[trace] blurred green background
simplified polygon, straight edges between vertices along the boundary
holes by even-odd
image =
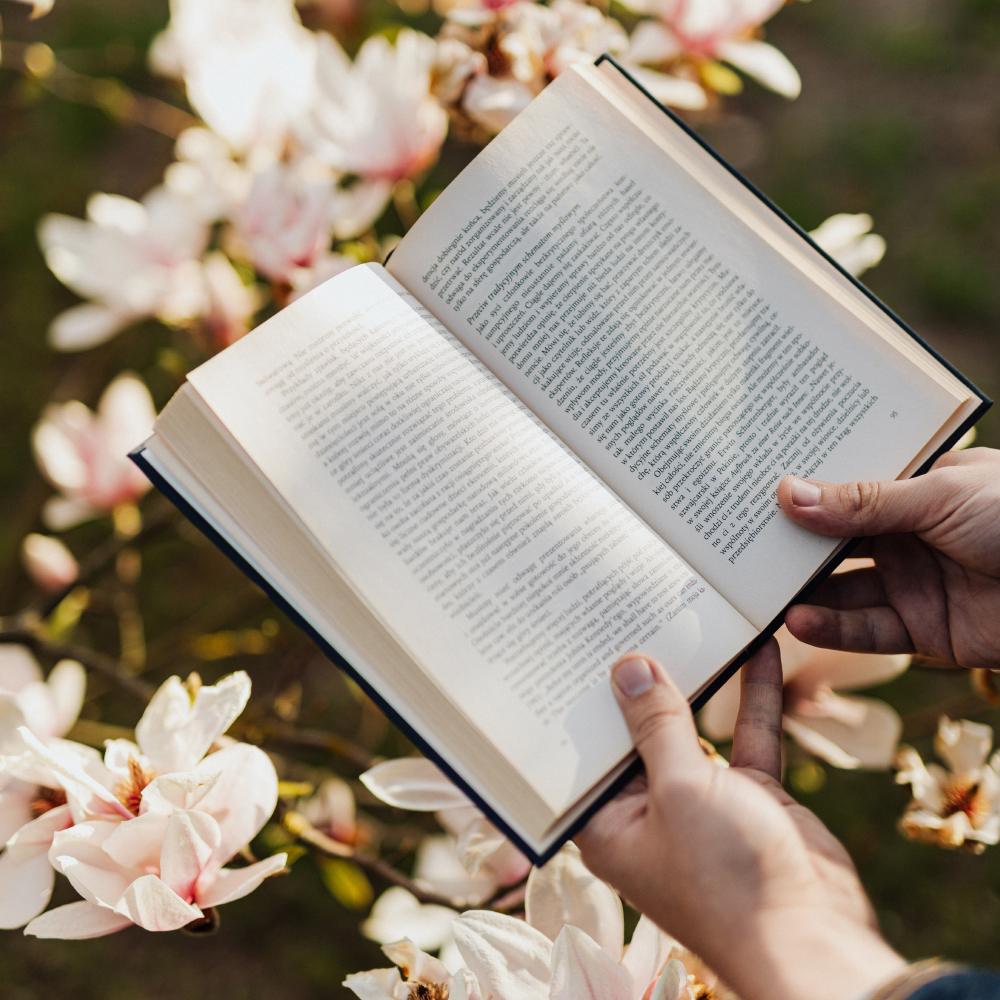
[[[790,57],[803,77],[802,97],[790,103],[751,84],[716,117],[693,121],[699,130],[799,223],[810,229],[835,212],[869,212],[889,246],[884,262],[863,278],[879,296],[992,397],[1000,391],[997,327],[1000,316],[1000,0],[814,0],[789,6],[768,25],[768,38]],[[55,355],[44,344],[51,317],[77,300],[47,271],[34,236],[38,218],[51,210],[82,216],[88,195],[97,189],[138,198],[158,182],[171,157],[172,141],[139,125],[123,123],[106,110],[60,99],[14,68],[0,68],[0,614],[17,610],[30,592],[16,554],[23,534],[39,528],[39,508],[49,491],[31,461],[29,432],[47,401],[77,398],[93,405],[112,374],[127,368],[140,372],[161,406],[177,386],[164,328],[142,324],[85,356]],[[5,1000],[157,1000],[161,998],[307,1000],[349,995],[338,985],[346,973],[388,963],[355,931],[361,913],[347,911],[328,893],[313,863],[303,858],[288,878],[269,882],[250,897],[225,907],[220,934],[204,939],[132,930],[93,942],[44,942],[0,931],[0,996]],[[894,829],[908,796],[885,774],[849,773],[811,765],[791,756],[790,787],[844,840],[861,871],[889,941],[910,958],[939,955],[1000,966],[1000,846],[979,857],[906,842]],[[208,680],[239,667],[251,670],[257,692],[278,690],[267,658],[236,657],[208,666],[193,661],[184,636],[278,617],[196,533],[183,534],[147,552],[142,596],[156,679],[198,667]],[[183,105],[179,89],[147,74],[144,54],[150,39],[167,21],[167,0],[58,0],[50,16],[30,22],[26,5],[2,1],[3,43],[45,41],[71,68]],[[926,753],[939,701],[969,711],[967,675],[915,669],[877,693],[905,713],[908,736]],[[330,667],[311,661],[306,681],[341,730],[372,723]],[[348,48],[371,30],[405,22],[434,31],[434,16],[409,17],[381,0],[362,5]],[[449,142],[423,193],[440,188],[475,151]],[[104,721],[133,725],[139,709],[113,697],[101,701]],[[75,528],[66,539],[77,552],[107,532],[106,523]],[[991,412],[980,426],[980,444],[1000,445],[999,416]],[[285,625],[285,656],[310,654]],[[406,750],[397,735],[385,732],[381,752]],[[76,898],[63,883],[54,901]],[[101,644],[99,622],[85,638]],[[977,716],[996,724],[1000,712]]]

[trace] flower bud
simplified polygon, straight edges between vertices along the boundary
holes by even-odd
[[[77,561],[65,545],[55,537],[33,533],[26,536],[22,543],[22,560],[27,573],[36,584],[48,593],[55,593],[67,587],[77,579],[79,568]]]

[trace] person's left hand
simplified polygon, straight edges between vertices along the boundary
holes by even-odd
[[[880,937],[874,915],[846,851],[813,814],[793,800],[780,785],[782,678],[778,645],[773,640],[743,667],[742,700],[734,737],[731,768],[714,765],[700,747],[689,705],[661,665],[640,654],[630,654],[615,665],[612,686],[647,771],[594,817],[577,840],[586,864],[647,916],[706,961],[743,1000],[847,1000],[889,978],[905,964]]]

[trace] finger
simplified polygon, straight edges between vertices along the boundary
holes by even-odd
[[[871,567],[843,573],[834,574],[821,584],[807,599],[806,603],[839,610],[849,610],[884,605],[887,601],[881,573],[876,569]]]
[[[794,637],[813,646],[852,652],[887,654],[914,653],[915,649],[907,628],[895,610],[885,606],[848,610],[837,610],[809,605],[797,605],[786,611],[785,624]]]
[[[949,499],[942,488],[940,476],[931,474],[908,480],[883,482],[825,483],[786,476],[778,486],[778,501],[783,511],[799,524],[819,534],[843,538],[893,533],[926,531],[939,522],[944,514],[943,504]]]
[[[741,701],[734,732],[731,762],[732,767],[750,768],[763,772],[780,781],[781,765],[782,670],[779,646],[773,638],[744,665],[741,672]]]
[[[669,780],[672,775],[690,773],[692,768],[703,768],[707,761],[701,749],[689,704],[664,668],[652,658],[631,652],[616,663],[612,672],[612,687],[635,746],[643,761],[651,786]]]

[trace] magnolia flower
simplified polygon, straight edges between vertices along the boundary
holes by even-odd
[[[437,44],[435,59],[431,75],[431,93],[444,105],[452,104],[459,100],[466,86],[471,79],[486,72],[488,65],[485,55],[476,51],[460,39],[449,37],[443,37],[436,40]]]
[[[504,11],[523,0],[435,0],[434,7],[437,13],[458,24],[469,27],[477,27],[490,23],[503,14]]]
[[[120,375],[107,387],[95,413],[78,401],[49,406],[32,433],[35,458],[43,474],[61,492],[45,504],[42,515],[46,524],[54,530],[61,530],[111,511],[118,506],[136,501],[148,491],[150,483],[126,455],[151,433],[155,413],[150,395],[144,384],[133,375]]]
[[[908,838],[949,848],[962,847],[977,853],[1000,840],[1000,753],[996,753],[986,763],[993,741],[993,732],[990,726],[965,720],[955,722],[942,716],[935,740],[935,750],[950,770],[933,763],[925,765],[916,750],[908,746],[901,746],[895,763],[897,783],[911,785],[913,797],[900,822],[900,829]]]
[[[310,268],[297,268],[291,276],[292,292],[289,297],[289,302],[294,301],[333,277],[356,265],[357,261],[351,257],[335,253],[325,252],[317,257]]]
[[[533,99],[535,94],[527,85],[513,78],[500,79],[486,75],[480,75],[473,78],[466,88],[462,100],[461,107],[468,116],[491,133],[497,134],[517,116]]]
[[[186,130],[179,136],[175,148],[176,161],[167,166],[164,176],[164,186],[173,193],[188,200],[195,205],[203,220],[210,223],[232,217],[249,193],[253,178],[251,172],[233,159],[231,150],[225,139],[205,127],[194,127]]]
[[[412,893],[400,886],[391,886],[375,901],[369,916],[361,925],[362,934],[383,945],[406,938],[415,942],[418,947],[427,952],[440,950],[453,941],[452,926],[458,915],[457,911],[445,906],[421,903]]]
[[[73,583],[78,578],[79,566],[75,558],[62,541],[54,537],[31,533],[24,538],[21,549],[22,562],[28,575],[40,588],[49,593],[58,593]]]
[[[200,313],[200,318],[214,346],[218,349],[225,348],[246,334],[251,327],[253,316],[262,304],[261,297],[256,287],[245,285],[241,277],[224,253],[215,251],[206,256],[202,263],[204,301]]]
[[[117,195],[95,194],[87,201],[87,221],[61,215],[46,215],[39,227],[39,239],[49,267],[61,281],[78,294],[93,301],[70,309],[57,316],[49,328],[49,341],[56,350],[79,351],[101,344],[125,327],[141,319],[155,316],[169,323],[184,320],[197,312],[199,270],[197,261],[207,245],[210,231],[195,203],[164,187],[154,189],[140,203]]]
[[[328,778],[322,782],[314,795],[298,802],[296,809],[312,826],[331,838],[347,844],[353,844],[357,835],[355,800],[349,784],[339,778]]]
[[[844,768],[888,768],[892,763],[901,730],[901,719],[891,707],[878,700],[853,696],[845,697],[835,692],[869,687],[889,681],[907,669],[911,658],[907,655],[883,655],[848,653],[812,647],[798,640],[783,627],[775,634],[781,648],[784,679],[783,729],[804,749],[834,766]],[[740,688],[737,676],[728,681],[703,709],[699,721],[702,729],[711,740],[722,740],[732,738],[739,706]],[[871,564],[870,560],[846,560],[839,571]]]
[[[249,695],[250,681],[239,672],[210,687],[185,686],[174,676],[157,691],[136,728],[136,741],[110,740],[103,758],[88,749],[59,741],[44,744],[23,727],[19,731],[26,752],[3,760],[5,771],[18,777],[39,766],[57,775],[66,796],[69,823],[49,832],[50,847],[37,835],[29,846],[35,851],[46,851],[52,867],[66,875],[84,900],[49,911],[31,921],[25,932],[39,937],[84,938],[104,935],[134,923],[150,930],[172,930],[206,918],[205,910],[244,896],[285,865],[284,854],[234,870],[222,867],[264,826],[277,801],[277,778],[269,758],[257,748],[237,742],[210,753],[217,740],[241,712]]]
[[[248,197],[236,217],[234,234],[256,269],[272,280],[290,284],[296,271],[310,268],[329,247],[331,238],[329,217],[332,186],[330,178],[312,179],[301,176],[292,167],[281,165],[256,175]]]
[[[542,869],[534,869],[528,880],[525,921],[491,911],[468,911],[455,920],[454,931],[461,956],[482,987],[484,996],[525,1000],[641,1000],[704,996],[706,983],[694,983],[679,956],[691,956],[645,917],[641,917],[627,950],[623,949],[623,905],[615,892],[585,869],[575,845],[569,844]]]
[[[880,262],[886,250],[886,243],[883,237],[870,232],[874,221],[869,214],[837,214],[827,219],[816,229],[809,233],[816,244],[852,275],[857,276]]]
[[[342,984],[364,1000],[412,1000],[416,998],[431,1000],[483,1000],[483,994],[476,979],[467,969],[461,968],[453,976],[443,962],[425,953],[408,938],[383,947],[383,951],[391,960],[401,967],[406,978],[405,983],[397,968],[380,969],[349,975]]]
[[[318,158],[342,174],[358,175],[362,180],[353,187],[362,189],[382,211],[396,180],[420,175],[435,161],[447,130],[447,115],[430,92],[431,72],[438,51],[433,39],[406,28],[399,33],[394,47],[382,36],[371,37],[362,45],[353,64],[331,36],[320,34],[317,69],[318,97],[308,126],[301,131],[304,140]]]
[[[530,863],[510,842],[432,762],[424,758],[413,757],[386,761],[365,772],[360,779],[371,792],[387,804],[404,809],[436,812],[439,820],[456,838],[455,849],[458,859],[468,875],[476,877],[485,866],[487,880],[476,883],[482,899],[488,899],[500,886],[518,883],[529,871]],[[427,881],[433,884],[436,878],[432,875]],[[466,885],[463,893],[472,888]]]
[[[189,101],[201,118],[237,152],[246,152],[256,146],[280,148],[290,128],[307,112],[315,96],[316,35],[302,26],[291,0],[170,0],[171,17],[167,29],[153,41],[149,59],[155,72],[184,79]]]
[[[711,88],[724,77],[718,73],[713,60],[722,60],[752,76],[765,86],[789,98],[797,97],[801,89],[801,81],[795,68],[778,49],[754,37],[756,28],[784,6],[785,0],[627,0],[625,5],[635,12],[652,16],[655,20],[641,22],[632,35],[632,53],[635,61],[653,65],[664,64],[684,58],[700,70],[701,81]]]
[[[56,776],[39,767],[19,779],[0,773],[0,845],[7,845],[0,857],[0,928],[21,927],[47,906],[55,877],[44,851],[54,832],[71,822],[64,792]],[[84,668],[74,660],[59,661],[45,681],[33,656],[24,646],[0,645],[0,754],[15,754],[24,749],[18,730],[25,727],[43,740],[52,741],[68,732],[75,722],[84,699],[86,680]]]

